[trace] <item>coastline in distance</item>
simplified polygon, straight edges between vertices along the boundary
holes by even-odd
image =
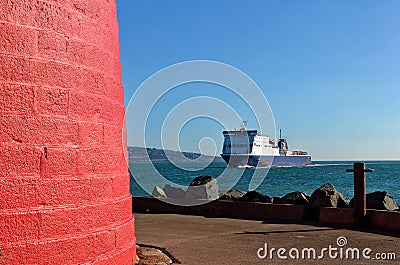
[[[202,155],[199,153],[189,152],[185,152],[152,148],[136,147],[128,146],[129,162],[148,162],[148,156],[152,162],[167,162],[171,160],[176,161],[185,161],[185,157],[190,160],[195,160],[201,162],[206,161],[210,161],[210,158],[213,159],[213,162],[225,162],[220,156],[211,157],[213,156]]]

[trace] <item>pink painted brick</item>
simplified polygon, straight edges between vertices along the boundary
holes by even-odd
[[[76,144],[78,141],[78,126],[76,122],[71,120],[66,120],[43,117],[34,117],[12,116],[0,116],[0,128],[17,142],[25,144],[35,144],[43,146],[60,146],[71,144]]]
[[[67,40],[68,38],[62,35],[53,32],[47,31],[40,31],[38,35],[38,55],[43,58],[47,58],[62,61],[67,61]]]
[[[19,84],[0,83],[0,113],[6,114],[8,113],[29,114],[33,114],[34,110],[34,99],[35,95],[34,90],[34,86],[23,85]]]
[[[78,123],[79,131],[79,144],[82,146],[96,146],[103,145],[104,141],[104,126],[102,123],[88,122],[80,122]]]
[[[38,48],[38,34],[37,30],[4,22],[0,22],[0,53],[23,54],[27,55],[32,56],[36,55]]]
[[[0,225],[1,229],[0,238],[0,249],[5,246],[22,241],[34,240],[38,240],[39,228],[39,223],[38,216],[37,212],[34,211],[30,212],[24,212],[4,213],[0,213]]]
[[[34,176],[38,177],[40,172],[40,158],[42,153],[40,149],[35,147],[26,147],[18,144],[15,146],[0,146],[0,158],[1,156],[0,165],[0,177],[30,176]],[[14,141],[19,141],[16,137]]]
[[[37,91],[37,110],[39,114],[41,114],[53,116],[62,115],[66,116],[68,113],[68,109],[69,91],[64,89],[56,88],[39,88]]]

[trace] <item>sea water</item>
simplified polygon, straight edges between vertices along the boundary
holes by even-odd
[[[249,185],[253,177],[263,180],[256,190],[269,196],[281,196],[294,191],[301,191],[310,195],[316,189],[324,184],[329,183],[333,184],[337,190],[350,199],[353,197],[353,190],[354,184],[353,173],[347,173],[346,169],[353,169],[353,162],[345,161],[325,161],[323,162],[313,162],[312,165],[300,167],[264,168],[226,168],[225,162],[214,162],[204,168],[196,162],[188,162],[183,169],[169,162],[135,163],[130,163],[131,179],[131,192],[133,196],[150,196],[150,194],[141,188],[141,184],[147,187],[147,191],[151,189],[156,185],[163,187],[168,181],[182,185],[188,185],[195,177],[205,175],[212,176],[218,180],[220,190],[225,190],[231,188],[246,191],[250,191]],[[400,161],[371,161],[366,163],[367,168],[375,169],[373,173],[366,173],[367,189],[367,193],[378,191],[387,191],[400,205]],[[162,176],[166,181],[160,181],[156,175]]]

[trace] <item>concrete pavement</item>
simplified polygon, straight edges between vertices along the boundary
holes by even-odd
[[[205,264],[209,265],[216,264],[281,264],[400,264],[400,238],[378,234],[319,226],[300,224],[286,224],[222,218],[208,218],[201,216],[180,215],[172,214],[137,214],[135,216],[136,235],[138,243],[156,246],[164,248],[183,264],[193,265],[198,264]],[[283,248],[287,251],[281,254],[286,260],[280,259],[277,254],[277,250],[272,252],[272,260],[269,256],[272,248]],[[346,259],[346,251],[349,258],[353,256],[354,247],[360,252],[360,260]],[[322,248],[328,248],[323,253],[323,259],[317,260],[313,258],[311,247],[316,250],[316,257],[321,256]],[[340,237],[345,237],[347,244],[339,248],[336,240]],[[381,257],[389,258],[392,252],[396,255],[396,260],[376,260]],[[264,255],[265,243],[268,248],[268,256],[264,259],[260,259],[257,254],[258,250],[260,257]],[[329,258],[329,246],[331,246],[331,256],[338,255],[335,259]],[[367,259],[363,257],[362,251],[369,247],[372,251],[365,250]],[[297,257],[297,250],[299,254],[299,259],[292,259]],[[342,250],[342,259],[339,257]],[[305,259],[302,259],[303,251]]]

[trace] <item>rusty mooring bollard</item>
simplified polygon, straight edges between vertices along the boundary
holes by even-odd
[[[365,226],[366,206],[366,177],[365,172],[373,172],[373,169],[365,169],[365,163],[359,162],[354,163],[354,169],[349,169],[345,172],[354,172],[354,225],[357,229]]]

